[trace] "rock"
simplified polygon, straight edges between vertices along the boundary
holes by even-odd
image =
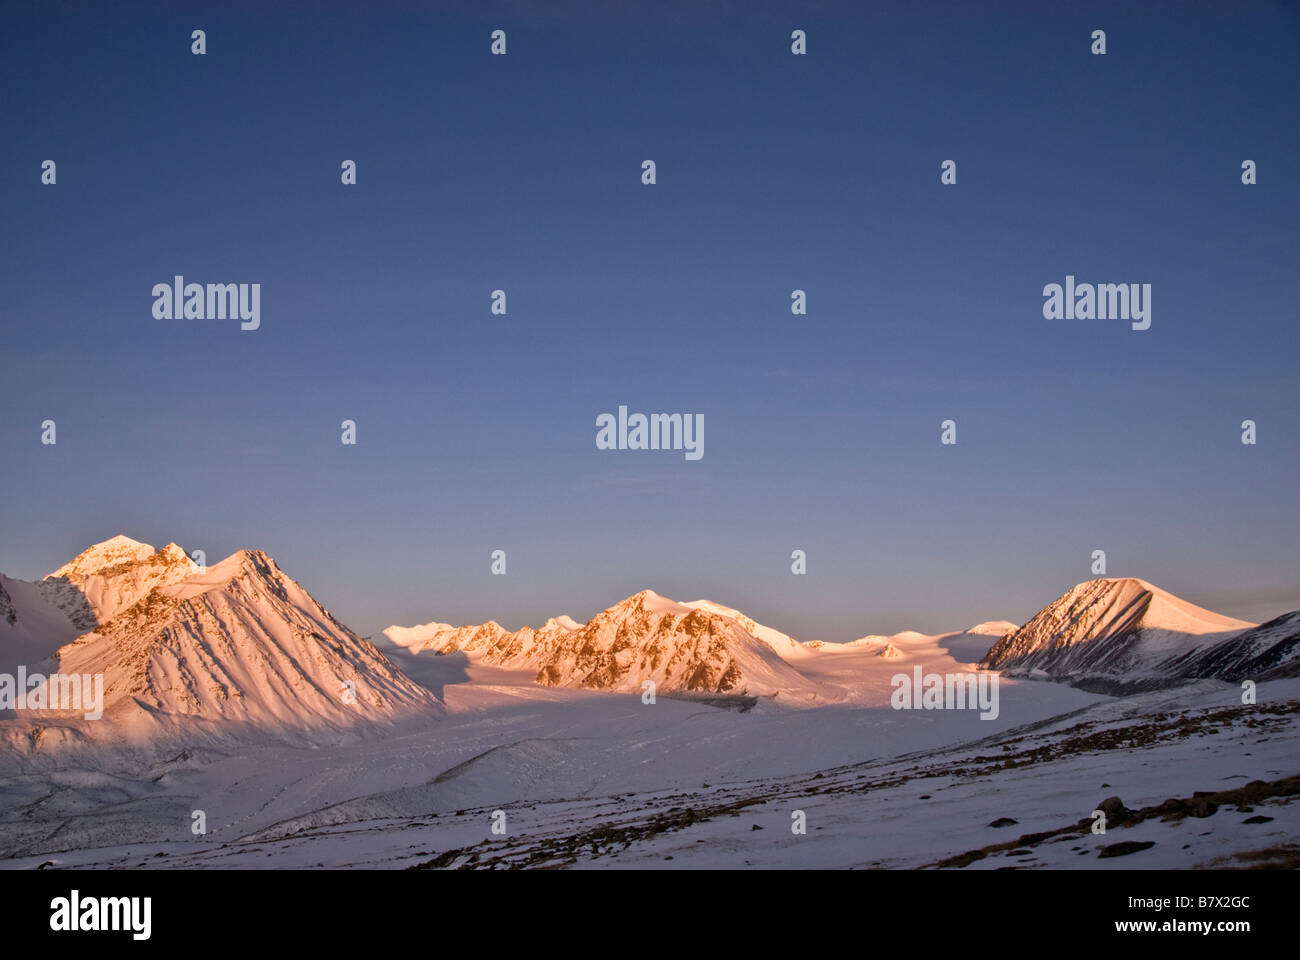
[[[1023,835],[1017,839],[1017,845],[1035,845],[1049,839],[1055,835],[1052,830],[1047,832],[1035,833]]]
[[[1218,805],[1207,799],[1203,797],[1193,800],[1189,807],[1188,814],[1194,817],[1201,818],[1206,818],[1215,814],[1218,809]]]
[[[990,827],[998,828],[1015,825],[1019,822],[1009,817],[1000,817],[989,823]]]
[[[1108,858],[1127,855],[1151,848],[1156,844],[1152,841],[1124,841],[1104,846],[1099,850],[1098,858]]]
[[[1105,816],[1108,824],[1117,823],[1127,818],[1129,812],[1118,796],[1112,796],[1102,801],[1096,809],[1100,809]]]

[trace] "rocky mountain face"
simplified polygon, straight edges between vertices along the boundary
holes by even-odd
[[[797,642],[783,634],[757,624],[735,611],[704,600],[682,605],[646,589],[605,610],[581,625],[567,617],[550,619],[542,628],[508,632],[493,622],[478,626],[458,628],[436,623],[417,628],[388,628],[386,637],[411,649],[471,653],[488,664],[536,669],[536,683],[549,686],[639,692],[647,680],[660,692],[783,697],[809,701],[826,693],[777,653],[777,648],[795,649]]]
[[[243,550],[201,573],[156,586],[136,602],[58,652],[61,672],[105,675],[105,714],[129,711],[234,719],[268,727],[347,725],[359,719],[380,719],[401,708],[437,708],[433,695],[400,672],[373,645],[352,633],[262,552]]]
[[[71,561],[38,582],[41,595],[46,601],[63,612],[80,632],[90,630],[131,606],[156,587],[181,580],[198,572],[200,568],[174,542],[157,551],[151,546],[120,535],[88,548]]]
[[[436,718],[443,708],[431,691],[407,677],[374,646],[345,627],[261,550],[242,550],[213,566],[202,570],[172,543],[160,551],[120,536],[91,548],[35,585],[4,579],[6,598],[22,593],[46,620],[43,643],[50,644],[50,624],[56,618],[64,623],[63,643],[45,665],[48,672],[103,676],[103,716],[114,726],[143,730],[186,718],[273,731],[350,727],[360,721],[388,721],[403,713],[420,711]],[[22,606],[17,604],[17,623],[24,621]],[[91,624],[73,640],[79,625]]]
[[[1200,648],[1171,659],[1161,668],[1177,676],[1221,679],[1235,682],[1247,679],[1258,681],[1300,676],[1300,611],[1292,611],[1211,646]]]
[[[1297,666],[1296,647],[1300,612],[1288,614],[1260,626],[1202,609],[1140,579],[1097,579],[1081,583],[1042,610],[1024,626],[998,639],[981,662],[981,667],[1021,675],[1060,679],[1097,692],[1124,693],[1172,685],[1196,678],[1239,679],[1267,679],[1292,675]]]

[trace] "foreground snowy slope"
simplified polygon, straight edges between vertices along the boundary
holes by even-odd
[[[36,844],[31,821],[0,820],[12,867],[198,869],[316,867],[418,868],[585,867],[603,868],[768,867],[985,869],[1282,866],[1300,864],[1300,773],[1295,746],[1300,738],[1300,680],[1261,684],[1259,704],[1241,705],[1237,689],[1214,681],[1122,699],[1091,696],[1060,685],[1026,682],[1023,702],[1052,694],[1085,701],[1059,716],[1005,726],[984,737],[941,735],[928,741],[913,716],[885,711],[878,737],[860,737],[870,728],[851,723],[841,734],[840,751],[860,738],[860,758],[830,763],[824,739],[837,725],[823,722],[838,711],[789,711],[810,751],[807,773],[770,774],[775,748],[764,740],[776,726],[753,725],[754,716],[666,701],[652,710],[633,707],[630,699],[591,692],[546,723],[537,709],[465,717],[452,739],[487,735],[458,763],[424,734],[373,744],[370,753],[217,762],[226,790],[194,763],[174,768],[149,790],[120,781],[102,783],[100,790],[135,791],[116,820],[71,816],[65,834]],[[749,774],[718,778],[710,744],[727,727],[761,756]],[[213,836],[194,837],[184,830],[186,811],[196,803],[221,812]],[[506,746],[483,749],[502,722],[513,754],[497,762]],[[293,796],[274,795],[270,811],[251,812],[283,783],[295,783]],[[650,771],[634,745],[648,740],[657,759]],[[591,706],[622,700],[626,712],[586,713]],[[1106,833],[1092,832],[1093,810],[1109,811]],[[8,789],[36,793],[36,783],[7,783]],[[658,730],[638,732],[638,718],[654,721]],[[534,787],[519,793],[519,775],[531,777]]]
[[[677,791],[816,770],[984,737],[1106,699],[1051,683],[1007,682],[1000,717],[986,722],[965,711],[895,712],[883,701],[795,710],[764,699],[747,712],[669,696],[646,705],[639,695],[539,686],[528,672],[474,664],[458,653],[435,658],[392,650],[394,661],[443,694],[449,712],[437,724],[406,717],[381,737],[333,745],[319,740],[306,747],[263,741],[254,749],[243,743],[208,742],[127,766],[101,752],[65,755],[57,768],[0,765],[0,856],[23,856],[134,842],[192,841],[188,817],[195,808],[208,812],[208,838],[220,844],[263,830],[296,830],[309,824],[353,822],[377,815],[436,813],[444,819],[467,807],[518,805],[637,792]]]

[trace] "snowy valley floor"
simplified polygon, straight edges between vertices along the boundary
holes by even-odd
[[[662,696],[651,706],[634,696],[538,687],[529,675],[474,665],[462,656],[389,656],[447,703],[446,717],[403,724],[365,741],[305,748],[274,744],[225,752],[208,748],[158,759],[141,768],[4,764],[0,787],[0,867],[197,868],[617,867],[909,868],[941,866],[957,869],[1295,866],[1300,860],[1300,679],[1261,684],[1255,706],[1242,706],[1238,687],[1211,681],[1119,700],[1052,683],[1003,680],[999,719],[983,720],[970,711],[898,711],[888,708],[889,676],[921,663],[928,670],[962,669],[971,657],[920,637],[901,659],[886,661],[848,652],[817,657],[819,680],[848,686],[843,703],[813,707],[761,702],[747,711]],[[1090,831],[1092,812],[1110,796],[1134,814],[1113,813],[1104,836]],[[208,833],[198,838],[190,830],[194,810],[203,810]],[[801,810],[807,833],[791,832]]]

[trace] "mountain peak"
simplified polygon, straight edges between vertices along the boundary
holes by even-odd
[[[71,561],[38,582],[37,586],[44,600],[62,612],[78,631],[90,631],[136,603],[156,587],[186,579],[201,570],[177,544],[169,543],[163,550],[157,551],[150,545],[119,535],[88,548]]]
[[[119,534],[107,540],[94,544],[79,554],[71,561],[48,575],[51,578],[84,575],[125,562],[133,562],[146,559],[156,553],[152,546]]]
[[[1073,593],[1091,589],[1096,590],[1100,584],[1106,589],[1122,591],[1127,589],[1132,590],[1142,590],[1154,593],[1166,593],[1168,592],[1143,579],[1134,577],[1096,577],[1076,584],[1069,593]]]
[[[663,596],[650,589],[643,589],[610,608],[610,610],[623,610],[640,608],[649,613],[683,615],[692,612],[690,607]]]
[[[243,577],[252,577],[264,582],[275,592],[283,594],[287,578],[272,558],[261,549],[240,549],[219,562],[202,569],[191,564],[193,570],[183,577],[160,585],[167,595],[180,599],[189,599],[209,592]]]
[[[542,628],[543,631],[557,629],[565,631],[569,631],[580,630],[584,625],[566,615],[558,615],[560,616],[548,618],[545,622]]]
[[[137,541],[123,534],[118,534],[98,544],[92,545],[92,549],[99,547],[134,547],[149,546],[140,541]]]
[[[967,628],[964,633],[968,634],[1000,637],[1017,629],[1019,625],[1013,622],[1004,620],[998,620],[979,623]]]
[[[237,720],[266,728],[345,727],[360,719],[389,719],[400,709],[441,710],[435,696],[396,669],[377,649],[351,632],[260,549],[244,549],[201,571],[188,560],[169,566],[154,562],[130,566],[105,578],[95,575],[80,586],[91,586],[98,626],[58,652],[60,667],[75,674],[104,674],[104,712],[143,730],[162,717],[188,716]]]
[[[158,552],[163,558],[171,562],[178,562],[189,559],[183,548],[174,542],[170,542]]]
[[[1254,625],[1197,606],[1139,578],[1101,578],[1080,583],[1045,608],[1023,626],[998,640],[981,663],[987,669],[1038,670],[1057,676],[1117,676],[1147,669],[1162,660],[1219,641]]]

